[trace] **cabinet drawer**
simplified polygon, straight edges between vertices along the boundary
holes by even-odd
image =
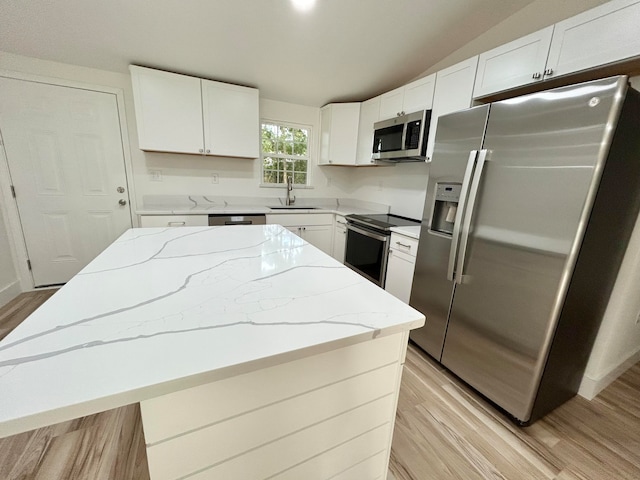
[[[140,215],[140,227],[171,227],[194,226],[208,226],[208,215]]]
[[[418,240],[410,237],[395,233],[392,233],[390,241],[390,248],[396,251],[404,253],[413,257],[417,256],[416,255],[418,244]]]
[[[321,213],[317,214],[268,214],[266,217],[267,224],[278,224],[286,227],[289,226],[294,226],[327,225],[333,225],[334,214],[330,213]]]

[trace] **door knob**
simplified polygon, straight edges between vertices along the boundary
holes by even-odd
[[[118,203],[120,204],[118,205],[125,206],[127,203],[127,201],[123,199],[120,199]]]
[[[124,193],[125,191],[126,190],[122,187],[118,187],[117,190],[118,193]]]

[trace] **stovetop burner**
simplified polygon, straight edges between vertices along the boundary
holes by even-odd
[[[385,232],[389,232],[391,227],[402,226],[418,226],[422,223],[419,221],[391,214],[378,214],[362,215],[352,214],[346,216],[347,221]]]

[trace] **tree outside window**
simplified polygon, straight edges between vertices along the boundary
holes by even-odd
[[[261,135],[262,175],[264,184],[286,184],[286,176],[290,175],[296,185],[308,185],[309,148],[310,128],[306,127],[267,122],[262,122],[261,127]]]

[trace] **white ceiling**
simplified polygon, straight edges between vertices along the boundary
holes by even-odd
[[[287,0],[2,0],[0,4],[0,50],[21,55],[124,73],[131,63],[261,88],[262,97],[289,102],[317,106],[333,101],[362,100],[407,82],[447,55],[528,4],[533,0],[319,0],[314,10],[307,13],[296,12]]]

